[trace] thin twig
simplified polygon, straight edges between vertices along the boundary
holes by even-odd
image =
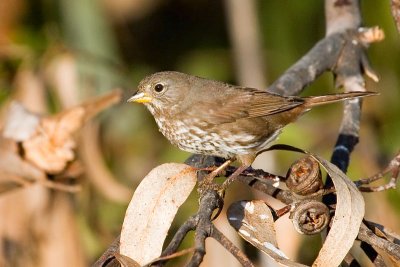
[[[180,227],[166,248],[165,248],[160,257],[161,258],[171,255],[177,251],[180,245],[187,234],[187,233],[196,229],[196,226],[198,222],[198,216],[196,215],[191,217],[182,225]],[[157,260],[159,261],[153,263],[152,266],[163,266],[165,262],[165,260]]]
[[[80,191],[81,191],[82,188],[81,185],[77,184],[73,185],[75,184],[68,185],[70,184],[64,184],[62,183],[49,180],[44,180],[46,181],[37,181],[41,184],[49,188],[61,191],[72,193],[76,193]]]
[[[211,237],[212,237],[217,241],[237,259],[243,266],[247,267],[251,267],[255,266],[252,263],[244,253],[236,246],[224,235],[214,226],[213,227],[211,233]]]
[[[356,181],[355,182],[356,186],[358,187],[360,191],[367,192],[377,192],[396,188],[398,177],[399,179],[400,165],[400,153],[398,153],[390,162],[386,168],[380,172],[368,178],[363,179]],[[362,185],[371,183],[383,178],[387,173],[391,173],[391,178],[388,183],[380,186],[374,186],[376,187],[370,186],[362,186]]]
[[[184,249],[180,251],[176,252],[166,256],[162,256],[157,258],[153,260],[149,263],[144,265],[145,266],[152,266],[152,264],[153,264],[160,261],[164,261],[179,257],[192,252],[196,249],[193,246],[192,248]]]

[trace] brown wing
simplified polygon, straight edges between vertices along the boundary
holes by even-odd
[[[248,109],[249,117],[258,117],[271,115],[292,109],[303,104],[304,100],[298,97],[286,97],[271,93],[258,90],[254,90],[250,105]]]
[[[199,118],[200,120],[209,124],[220,124],[233,122],[239,119],[267,116],[288,110],[303,104],[304,102],[301,98],[293,97],[286,97],[251,88],[235,87],[228,86],[228,88],[215,92],[207,92],[209,97],[201,97],[201,99],[193,99],[183,112],[184,112],[191,117]]]

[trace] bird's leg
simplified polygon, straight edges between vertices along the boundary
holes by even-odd
[[[234,181],[235,181],[238,176],[245,170],[249,167],[251,166],[249,165],[245,164],[247,165],[241,165],[225,180],[222,185],[222,190],[225,191],[228,186]]]
[[[230,165],[233,161],[233,159],[228,159],[221,165],[215,169],[204,178],[201,182],[201,184],[211,184],[214,178],[218,175]]]
[[[222,192],[226,190],[226,189],[241,173],[249,167],[251,166],[251,165],[254,161],[257,155],[258,154],[251,153],[247,154],[244,154],[235,156],[240,163],[240,165],[224,182],[221,188]]]

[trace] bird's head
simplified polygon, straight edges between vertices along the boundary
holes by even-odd
[[[187,94],[190,86],[189,87],[188,75],[182,73],[166,71],[167,72],[159,72],[146,77],[139,83],[138,90],[134,95],[127,100],[129,102],[144,103],[153,115],[157,112],[166,112],[177,107]]]

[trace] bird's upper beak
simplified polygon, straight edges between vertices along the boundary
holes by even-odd
[[[127,100],[127,102],[145,103],[148,103],[152,101],[152,97],[151,97],[147,94],[143,92],[138,92]]]

